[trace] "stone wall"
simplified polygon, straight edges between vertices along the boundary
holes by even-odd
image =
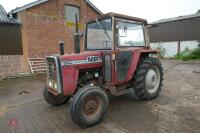
[[[25,59],[24,59],[23,55],[15,55],[1,56],[0,54],[0,79],[1,79],[7,76],[16,75],[16,74],[30,72],[30,70],[29,70],[27,65],[26,64],[28,63],[25,63]]]

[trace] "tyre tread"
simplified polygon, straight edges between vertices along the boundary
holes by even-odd
[[[150,57],[146,58],[141,59],[139,63],[136,71],[135,72],[133,80],[133,86],[135,90],[136,95],[140,98],[138,99],[145,100],[150,100],[156,98],[159,94],[163,85],[162,83],[163,79],[164,81],[163,74],[164,76],[163,69],[162,65],[158,59]],[[154,94],[150,94],[145,88],[145,76],[148,70],[151,66],[157,66],[159,68],[160,72],[160,82],[158,90]]]

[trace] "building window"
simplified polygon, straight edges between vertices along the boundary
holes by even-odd
[[[77,13],[78,20],[79,22],[80,15],[80,11],[79,7],[74,6],[70,5],[65,5],[65,10],[64,8],[65,12],[65,21],[67,22],[71,22],[75,23],[76,21],[76,15]]]

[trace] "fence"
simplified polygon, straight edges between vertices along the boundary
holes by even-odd
[[[47,68],[46,61],[46,59],[44,58],[29,58],[29,62],[30,68],[32,73],[45,73]]]

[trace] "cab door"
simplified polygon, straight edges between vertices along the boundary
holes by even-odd
[[[130,21],[119,19],[117,19],[116,22],[116,30],[115,35],[116,33],[115,41],[116,45],[115,51],[116,51],[115,70],[115,83],[116,85],[127,82],[129,78],[128,79],[128,75],[131,70],[132,66],[132,62],[134,62],[133,57],[134,51],[144,46],[145,46],[143,26],[142,24],[138,22]]]
[[[115,65],[116,65],[115,69],[116,67],[115,71],[116,75],[115,73],[116,77],[116,84],[118,84],[126,80],[128,72],[129,69],[131,64],[132,58],[132,52],[130,51],[125,50],[121,49],[120,50],[116,52],[116,58]]]

